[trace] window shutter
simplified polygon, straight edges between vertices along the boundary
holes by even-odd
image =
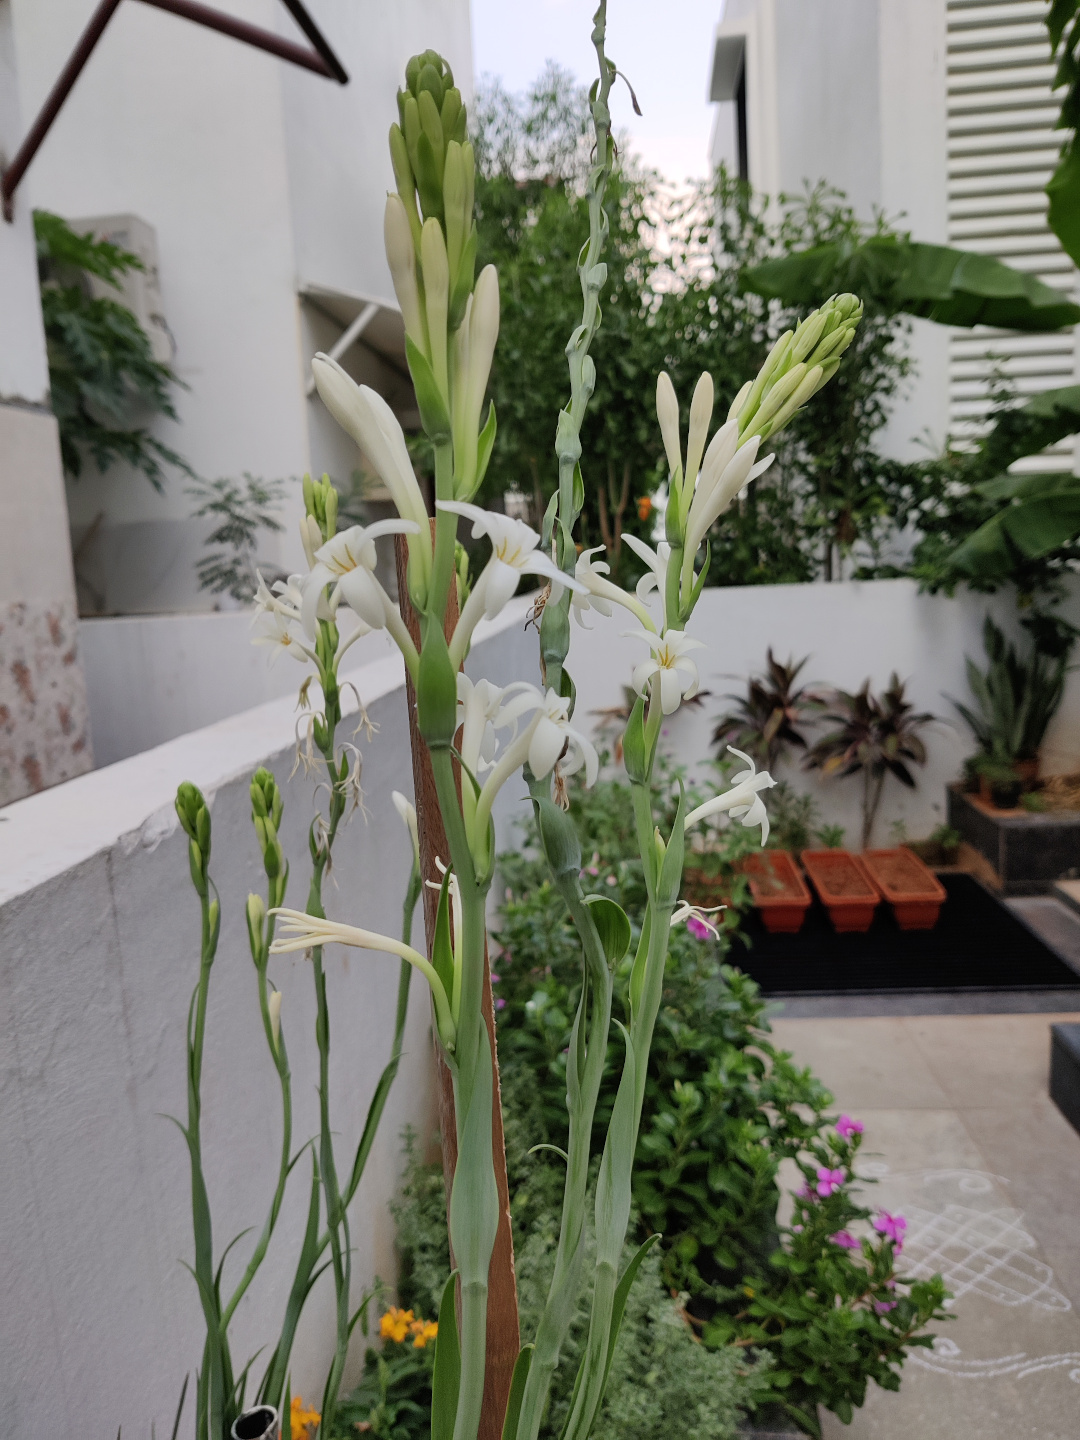
[[[1073,298],[1077,272],[1047,224],[1045,185],[1057,163],[1064,132],[1054,130],[1063,92],[1052,93],[1053,66],[1045,23],[1047,0],[947,0],[948,64],[948,241],[959,248],[991,255],[1018,269],[1030,272]],[[1022,335],[979,327],[978,331],[955,331],[950,339],[950,425],[955,441],[974,440],[984,430],[995,369],[1019,397],[1077,382],[1076,351],[1072,330],[1046,335]],[[1074,470],[1074,442],[1070,440],[1013,467],[1018,470]]]

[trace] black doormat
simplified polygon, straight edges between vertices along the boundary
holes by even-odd
[[[751,942],[749,948],[736,939],[726,960],[756,979],[765,995],[822,994],[866,994],[903,991],[1020,990],[1080,988],[1080,975],[1063,962],[997,898],[968,874],[947,874],[939,876],[949,894],[933,931],[900,931],[888,903],[880,903],[869,931],[863,934],[837,934],[823,905],[816,898],[798,935],[768,934],[756,910],[747,914],[741,927]]]

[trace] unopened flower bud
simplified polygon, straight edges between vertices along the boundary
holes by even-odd
[[[267,1006],[275,1054],[278,1052],[280,1037],[280,1022],[282,998],[281,992],[275,989],[270,992],[267,998]]]
[[[384,217],[384,238],[387,257],[395,291],[402,313],[407,334],[422,351],[427,352],[426,333],[416,275],[416,259],[412,231],[406,207],[399,194],[388,194]]]
[[[253,958],[258,962],[261,956],[264,942],[263,926],[265,917],[265,905],[260,896],[254,893],[250,893],[247,900],[246,911],[246,918],[249,936],[249,942]]]
[[[678,403],[671,380],[666,371],[661,371],[657,379],[656,408],[670,471],[674,485],[680,484],[682,473],[682,460]]]
[[[396,810],[409,832],[415,862],[419,864],[419,846],[417,816],[414,807],[402,793],[395,790],[392,794],[392,801]]]

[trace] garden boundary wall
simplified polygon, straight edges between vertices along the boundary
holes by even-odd
[[[974,750],[973,738],[947,697],[970,700],[965,674],[965,654],[985,666],[981,631],[986,613],[991,613],[1006,633],[1029,641],[1019,626],[1012,593],[986,596],[964,591],[955,596],[920,594],[915,580],[901,579],[813,584],[706,588],[686,630],[710,648],[695,653],[705,695],[698,705],[685,707],[665,723],[665,746],[699,780],[707,777],[700,762],[713,753],[710,741],[717,716],[729,708],[726,694],[745,692],[746,676],[764,668],[768,646],[780,661],[809,656],[799,682],[823,682],[853,691],[868,677],[879,694],[894,671],[907,683],[907,695],[919,711],[930,711],[944,722],[923,733],[929,758],[925,768],[915,767],[918,787],[914,792],[888,778],[872,843],[891,844],[890,826],[901,823],[910,838],[920,838],[945,820],[945,785],[959,775],[964,757]],[[624,633],[639,627],[625,611],[610,620],[587,614],[592,630],[574,626],[569,664],[578,692],[577,720],[584,730],[596,722],[596,711],[620,704],[634,665],[648,654],[645,643]],[[777,775],[817,801],[822,822],[843,824],[848,845],[859,849],[861,780],[855,778],[822,780],[817,773],[805,773],[797,762],[779,767]],[[1080,673],[1069,676],[1064,702],[1050,728],[1042,755],[1046,775],[1080,769]],[[1074,586],[1060,613],[1080,624],[1080,586]]]
[[[188,1434],[202,1331],[195,1284],[180,1264],[192,1255],[189,1171],[184,1141],[164,1116],[186,1116],[184,1024],[198,969],[198,908],[172,803],[178,782],[189,778],[212,800],[211,873],[222,895],[222,937],[211,983],[203,1089],[205,1166],[213,1203],[217,1254],[245,1226],[261,1227],[276,1175],[280,1132],[279,1084],[265,1047],[244,923],[245,895],[266,890],[250,820],[249,776],[264,763],[285,789],[282,839],[294,871],[286,902],[304,906],[313,781],[294,769],[295,696],[276,700],[9,806],[0,813],[0,1259],[3,1440],[52,1440],[59,1435],[169,1435],[184,1375],[192,1375],[183,1434]],[[410,857],[408,838],[391,805],[391,790],[413,791],[402,663],[387,656],[349,674],[378,732],[358,735],[369,818],[356,813],[339,838],[325,902],[332,916],[398,935]],[[394,958],[334,948],[327,955],[331,997],[333,1118],[344,1168],[348,1166],[392,1036],[398,969]],[[429,1000],[425,985],[414,975],[404,1057],[352,1214],[355,1302],[377,1276],[394,1279],[394,1223],[388,1207],[401,1171],[401,1132],[406,1123],[429,1132],[433,1117]],[[233,1353],[239,1370],[257,1347],[275,1341],[306,1212],[309,1169],[303,1158],[291,1182],[266,1262],[233,1321]],[[296,1144],[318,1133],[313,986],[302,954],[273,958],[269,975],[283,992],[282,1021],[292,1065]],[[293,1390],[317,1405],[334,1345],[333,1290],[327,1275],[310,1299],[294,1349]],[[524,599],[479,629],[468,668],[503,684],[522,675]],[[522,803],[524,791],[508,785],[500,796],[499,828]],[[226,1266],[227,1281],[238,1276],[254,1240],[241,1241]],[[355,1383],[364,1348],[358,1331],[346,1383]]]

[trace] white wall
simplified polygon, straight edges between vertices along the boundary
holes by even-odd
[[[118,9],[24,182],[21,201],[74,218],[132,212],[156,229],[164,313],[176,341],[175,371],[188,388],[175,395],[179,424],[157,419],[152,431],[205,477],[253,475],[292,480],[285,535],[264,538],[264,557],[295,569],[301,557],[293,520],[300,515],[298,478],[335,447],[323,437],[330,420],[303,392],[315,344],[331,344],[339,332],[320,333],[297,296],[306,283],[393,299],[381,245],[385,192],[392,181],[386,138],[406,58],[431,44],[446,50],[466,91],[472,91],[468,0],[407,0],[381,7],[336,0],[319,6],[318,21],[351,75],[345,87],[167,13],[129,3]],[[212,598],[196,590],[194,567],[208,526],[189,518],[194,506],[179,475],[158,496],[141,476],[117,465],[104,477],[89,473],[71,487],[72,523],[78,539],[104,513],[84,561],[97,587],[106,591],[105,613],[211,608]],[[24,113],[35,113],[95,7],[97,0],[3,0],[12,10]],[[295,38],[303,38],[278,0],[234,0],[229,13]],[[345,482],[359,458],[350,446],[337,479]]]
[[[0,824],[0,1273],[4,1440],[49,1440],[68,1435],[168,1434],[183,1377],[200,1362],[200,1313],[193,1282],[180,1263],[191,1255],[188,1167],[183,1141],[163,1116],[185,1111],[184,1021],[198,966],[198,909],[187,875],[186,842],[171,808],[176,785],[190,778],[213,800],[212,871],[223,898],[223,930],[212,981],[204,1079],[204,1149],[218,1249],[246,1225],[261,1225],[276,1171],[279,1122],[277,1079],[265,1052],[242,914],[247,892],[265,888],[250,823],[249,776],[260,763],[270,765],[286,792],[283,840],[295,871],[287,899],[302,904],[313,784],[292,770],[294,705],[284,698],[8,807]],[[325,903],[333,916],[399,934],[409,842],[389,802],[392,788],[411,793],[411,760],[400,659],[379,660],[352,675],[378,733],[361,744],[369,821],[357,814],[339,839]],[[356,1143],[373,1088],[387,1057],[397,985],[397,962],[364,952],[331,952],[333,1118],[343,1156]],[[399,1131],[407,1120],[423,1127],[431,1113],[429,1010],[425,987],[414,978],[404,1059],[352,1215],[355,1298],[374,1276],[394,1279],[393,1222],[387,1207],[400,1171]],[[266,1263],[234,1323],[234,1354],[240,1361],[275,1336],[307,1207],[303,1161],[285,1203]],[[312,984],[303,956],[284,956],[271,962],[271,977],[283,991],[283,1021],[292,1067],[296,1143],[317,1132]],[[333,1286],[327,1276],[311,1298],[294,1351],[293,1390],[317,1401],[333,1349]],[[537,654],[517,626],[491,627],[470,660],[501,684],[520,674],[522,654]],[[252,1242],[243,1240],[227,1272],[234,1280]],[[521,795],[504,792],[502,832]],[[346,1384],[355,1381],[364,1342],[359,1335]]]
[[[696,653],[703,689],[711,692],[700,706],[685,708],[665,724],[667,746],[695,774],[695,765],[711,753],[710,738],[716,718],[729,708],[724,696],[745,690],[746,676],[763,668],[770,644],[779,660],[810,658],[800,678],[854,690],[869,676],[876,691],[884,687],[894,669],[907,684],[907,696],[919,708],[949,721],[925,733],[929,757],[914,793],[888,779],[874,843],[890,844],[889,824],[900,819],[913,839],[924,835],[944,820],[944,786],[958,775],[963,758],[975,749],[969,733],[945,695],[965,700],[964,654],[984,664],[981,627],[988,609],[1010,633],[1017,633],[1015,607],[1009,597],[920,595],[912,580],[705,589],[687,631],[709,647]],[[619,703],[634,664],[646,655],[645,643],[618,635],[633,625],[597,619],[593,630],[574,629],[569,667],[578,688],[578,724],[586,725],[590,712]],[[822,781],[795,766],[780,768],[778,774],[817,799],[823,822],[844,824],[848,843],[859,846],[859,779]],[[1044,768],[1047,774],[1080,768],[1080,676],[1074,676],[1044,748]],[[1075,597],[1065,612],[1075,619],[1080,608]]]

